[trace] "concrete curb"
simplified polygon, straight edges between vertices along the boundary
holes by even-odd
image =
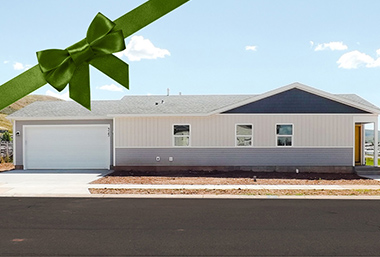
[[[278,199],[301,200],[380,200],[380,196],[287,196],[265,195],[181,195],[159,194],[152,195],[134,194],[67,194],[69,195],[61,194],[57,194],[35,195],[30,194],[26,195],[20,194],[16,194],[14,195],[0,195],[0,197],[23,198],[31,198],[35,197],[42,198],[101,198],[110,199],[108,198],[123,199],[121,198],[129,199],[227,199],[244,199],[248,200],[263,199],[270,199],[274,200]]]

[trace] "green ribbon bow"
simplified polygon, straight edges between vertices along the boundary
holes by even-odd
[[[190,0],[150,0],[120,17],[112,22],[101,14],[97,15],[89,27],[86,38],[73,45],[65,50],[47,50],[36,53],[39,60],[39,65],[36,65],[0,86],[0,110],[6,107],[25,96],[43,86],[48,82],[60,92],[69,82],[69,92],[71,98],[90,110],[89,64],[106,74],[128,89],[128,65],[116,57],[111,54],[123,50],[125,47],[121,37],[127,37]]]
[[[85,107],[89,109],[91,104],[90,98],[89,63],[128,89],[129,87],[129,81],[128,64],[111,54],[125,49],[124,37],[121,30],[114,31],[115,24],[101,13],[98,13],[90,25],[88,29],[86,38],[69,47],[64,50],[56,49],[51,49],[37,52],[37,56],[40,68],[47,82],[59,91],[62,91],[69,82],[69,89],[70,97]]]

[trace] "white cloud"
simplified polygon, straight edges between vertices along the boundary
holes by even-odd
[[[377,57],[378,56],[380,56],[380,49],[376,50]]]
[[[253,46],[247,46],[246,45],[245,50],[247,50],[257,51],[257,46],[251,45]]]
[[[320,51],[328,49],[333,50],[331,51],[338,50],[344,50],[348,49],[348,46],[343,44],[343,42],[332,42],[328,43],[318,44],[314,50],[315,51]]]
[[[313,41],[309,41],[311,49],[314,45],[314,42]]]
[[[47,90],[45,94],[46,95],[51,96],[62,99],[67,101],[72,99],[69,97],[69,93],[68,91],[64,93],[57,93],[50,90]]]
[[[13,65],[14,70],[23,70],[25,68],[23,64],[18,62],[15,62]]]
[[[121,52],[114,54],[121,59],[122,55],[127,57],[129,61],[139,61],[142,59],[152,59],[163,58],[168,55],[169,56],[170,56],[170,52],[166,49],[162,49],[154,46],[152,42],[148,39],[144,39],[144,37],[142,36],[133,36],[129,42],[126,47],[126,49]]]
[[[30,68],[32,66],[30,65],[25,65],[19,62],[14,62],[13,66],[14,70],[26,70]]]
[[[8,64],[9,62],[10,61],[6,60],[2,62],[5,64]]]
[[[368,55],[360,52],[356,50],[344,54],[341,56],[337,62],[339,64],[339,68],[348,69],[355,69],[360,67],[363,66],[367,67],[367,68],[380,67],[380,58],[375,59]]]
[[[122,92],[123,90],[124,89],[120,86],[114,85],[115,84],[111,84],[109,85],[104,85],[100,87],[98,87],[98,89],[110,91],[117,92]]]

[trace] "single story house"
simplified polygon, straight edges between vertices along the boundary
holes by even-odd
[[[356,95],[350,94],[332,94],[298,83],[294,83],[263,94],[253,95],[181,95],[159,96],[125,96],[122,100],[92,101],[92,112],[71,101],[57,102],[36,102],[8,116],[13,123],[14,139],[14,162],[17,169],[99,169],[132,170],[157,170],[200,169],[290,171],[353,172],[355,165],[363,165],[365,161],[364,150],[364,124],[372,123],[376,132],[378,128],[379,108]],[[377,133],[375,133],[375,165],[377,162]]]

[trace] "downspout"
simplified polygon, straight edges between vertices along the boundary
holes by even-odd
[[[376,119],[374,123],[374,162],[373,166],[376,167],[378,167],[378,117],[376,117]]]
[[[13,133],[13,147],[12,151],[13,155],[13,163],[16,168],[16,137],[17,139],[16,130],[16,121],[14,120],[10,120],[12,121]]]
[[[115,140],[116,135],[115,131],[116,123],[115,117],[113,117],[113,130],[112,134],[113,138],[113,150],[112,148],[113,154],[113,169],[114,169],[116,162],[116,158],[115,154],[116,154],[115,146],[116,138]]]

